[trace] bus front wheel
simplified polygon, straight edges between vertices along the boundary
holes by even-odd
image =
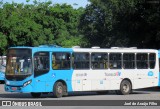
[[[53,88],[53,96],[57,98],[59,98],[63,96],[64,88],[63,84],[60,82],[56,82]]]
[[[31,96],[34,98],[39,98],[41,95],[41,93],[33,93],[32,91]]]
[[[130,94],[132,89],[130,81],[126,80],[123,80],[121,83],[120,87],[120,91],[117,91],[119,95],[120,94],[125,95]]]

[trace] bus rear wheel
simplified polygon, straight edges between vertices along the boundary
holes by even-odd
[[[130,81],[126,80],[123,80],[121,83],[120,87],[120,91],[117,92],[120,94],[125,95],[130,94],[132,89]]]
[[[31,96],[34,98],[39,98],[41,95],[41,93],[37,93],[31,92]]]
[[[64,88],[63,84],[60,82],[56,82],[53,88],[53,96],[57,98],[59,98],[63,96]]]

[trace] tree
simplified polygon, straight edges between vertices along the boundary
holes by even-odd
[[[160,28],[159,24],[160,20],[160,5],[157,3],[151,2],[144,0],[138,0],[140,1],[134,0],[90,0],[91,4],[86,8],[85,12],[81,18],[81,23],[80,28],[90,43],[90,46],[97,45],[101,46],[101,47],[122,46],[135,46],[143,48],[158,48],[159,46],[159,33]]]
[[[5,53],[7,44],[7,40],[5,35],[2,35],[4,34],[0,32],[0,41],[1,39],[0,46],[0,55],[4,55],[2,54]]]
[[[0,37],[4,37],[3,40],[6,40],[0,45],[0,49],[1,51],[3,46],[3,50],[1,54],[5,52],[8,47],[13,46],[36,46],[44,44],[56,44],[65,47],[70,47],[76,45],[85,45],[86,43],[83,34],[78,30],[79,20],[81,15],[84,11],[84,9],[83,8],[75,9],[74,10],[72,6],[66,4],[58,5],[60,4],[53,5],[52,2],[39,2],[35,0],[33,4],[19,4],[12,2],[12,4],[6,3],[5,4],[1,3],[0,14],[1,19],[0,20]],[[5,41],[9,43],[6,44]]]

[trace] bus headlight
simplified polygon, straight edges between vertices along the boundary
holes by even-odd
[[[23,84],[23,88],[24,87],[28,85],[33,81],[31,80],[28,81]]]
[[[6,80],[5,79],[5,84],[8,85],[10,85],[10,82]]]

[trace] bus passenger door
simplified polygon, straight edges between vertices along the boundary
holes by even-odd
[[[34,85],[33,90],[36,92],[45,92],[46,90],[47,72],[48,73],[50,68],[49,67],[49,52],[38,52],[34,54],[34,79],[35,77],[34,81]]]

